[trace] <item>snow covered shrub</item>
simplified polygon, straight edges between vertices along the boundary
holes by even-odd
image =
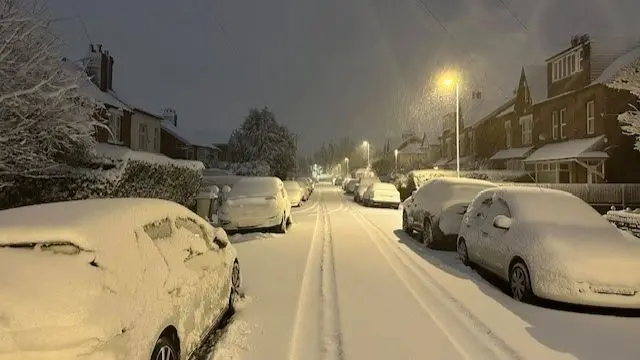
[[[276,122],[274,113],[266,107],[260,110],[251,109],[242,126],[233,132],[229,140],[229,147],[231,151],[231,157],[234,162],[243,163],[261,161],[269,165],[270,175],[285,179],[288,173],[296,169],[296,160],[297,142],[294,135],[285,127]]]
[[[55,169],[87,161],[95,141],[93,135],[96,126],[101,126],[92,117],[96,108],[96,102],[78,92],[78,85],[84,75],[67,72],[62,65],[62,59],[57,53],[59,42],[49,28],[49,22],[41,16],[40,4],[26,1],[0,0],[0,95],[0,188],[11,186],[13,181],[20,181],[28,177],[38,177]]]
[[[234,175],[243,176],[271,176],[271,169],[269,165],[264,161],[247,161],[249,162],[237,163],[223,163],[219,165],[221,169],[230,170]]]
[[[625,90],[638,97],[640,97],[640,58],[636,58],[626,65],[620,68],[610,81],[606,84],[611,88],[621,90]],[[635,146],[636,150],[640,151],[640,110],[638,107],[638,103],[634,104],[630,104],[630,110],[618,116],[618,120],[624,133],[630,135],[635,136],[636,140]],[[634,51],[630,55],[637,55]]]
[[[612,210],[607,212],[604,216],[606,219],[620,229],[628,231],[635,235],[636,237],[640,237],[640,211],[627,209],[628,210]]]
[[[134,197],[167,199],[192,208],[202,183],[204,165],[197,161],[173,160],[159,154],[133,151],[123,147],[104,144],[97,144],[95,158],[81,168],[66,168],[43,174],[39,177],[18,178],[15,186],[7,187],[0,195],[0,209],[4,209],[28,205],[60,201],[110,197]]]

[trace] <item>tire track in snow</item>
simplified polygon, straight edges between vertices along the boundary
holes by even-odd
[[[320,360],[343,360],[342,336],[339,317],[332,241],[330,223],[326,206],[322,199],[323,192],[319,192],[315,226],[305,266],[288,356],[288,360],[310,360],[316,357],[313,354],[317,340],[321,354]],[[309,322],[318,329],[318,333],[309,333]],[[316,309],[313,303],[314,297],[320,297],[319,309]],[[317,313],[319,318],[314,317]]]
[[[323,249],[321,261],[321,285],[322,307],[322,327],[321,331],[322,337],[323,359],[340,360],[344,358],[343,343],[343,339],[340,322],[334,255],[333,240],[331,228],[330,212],[326,209],[326,203],[322,204],[324,214]]]
[[[526,358],[492,331],[485,323],[476,316],[431,276],[421,263],[407,254],[401,247],[394,244],[395,240],[388,235],[373,222],[365,217],[360,210],[356,209],[352,214],[356,220],[369,235],[371,239],[387,259],[389,263],[394,269],[401,280],[427,313],[431,316],[463,355],[469,359],[477,359],[480,354],[485,359],[502,359],[521,360]],[[481,347],[470,353],[455,338],[448,329],[455,326],[455,324],[439,321],[437,315],[420,299],[414,286],[410,284],[409,277],[411,277],[419,281],[430,293],[437,294],[437,299],[445,309],[442,310],[449,312],[459,319],[460,324],[465,326],[470,334],[474,335]],[[394,264],[390,254],[394,256],[395,260],[402,265],[404,269],[400,269]],[[385,251],[382,247],[386,247],[390,252]],[[452,329],[457,332],[462,329]]]

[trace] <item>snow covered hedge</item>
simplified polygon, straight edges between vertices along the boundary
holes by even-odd
[[[604,216],[606,219],[615,225],[620,229],[629,231],[635,235],[635,236],[640,237],[640,209],[631,210],[630,208],[625,210],[612,210],[607,212]]]
[[[70,168],[52,173],[43,173],[36,177],[19,178],[18,185],[6,189],[0,195],[0,209],[4,209],[41,203],[69,200],[109,197],[136,197],[168,199],[192,208],[202,183],[204,165],[198,161],[174,160],[159,154],[133,151],[123,147],[104,144],[98,144],[96,148],[97,152],[94,160],[83,168]]]
[[[271,169],[269,165],[264,161],[247,161],[249,162],[235,163],[222,163],[218,166],[222,169],[231,171],[234,175],[243,176],[271,176]]]

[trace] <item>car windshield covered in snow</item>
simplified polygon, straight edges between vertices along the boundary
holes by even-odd
[[[275,179],[263,177],[248,177],[239,180],[235,183],[230,192],[228,198],[233,199],[249,197],[256,197],[271,196],[275,194],[277,190]]]
[[[288,191],[299,191],[302,189],[300,185],[297,181],[285,181],[284,184],[285,189]]]

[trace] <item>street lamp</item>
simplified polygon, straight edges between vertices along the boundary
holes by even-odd
[[[397,172],[398,162],[398,149],[396,149],[394,150],[395,162],[395,169]]]
[[[344,160],[346,164],[346,176],[349,176],[349,158],[347,157],[346,156]]]
[[[369,142],[364,140],[363,145],[366,146],[367,152],[367,169],[371,168],[370,167],[370,149]]]
[[[457,75],[453,73],[448,73],[443,76],[442,82],[446,87],[450,87],[455,85],[456,107],[456,122],[455,126],[456,140],[456,172],[458,179],[460,176],[460,125],[459,102],[459,79]]]

